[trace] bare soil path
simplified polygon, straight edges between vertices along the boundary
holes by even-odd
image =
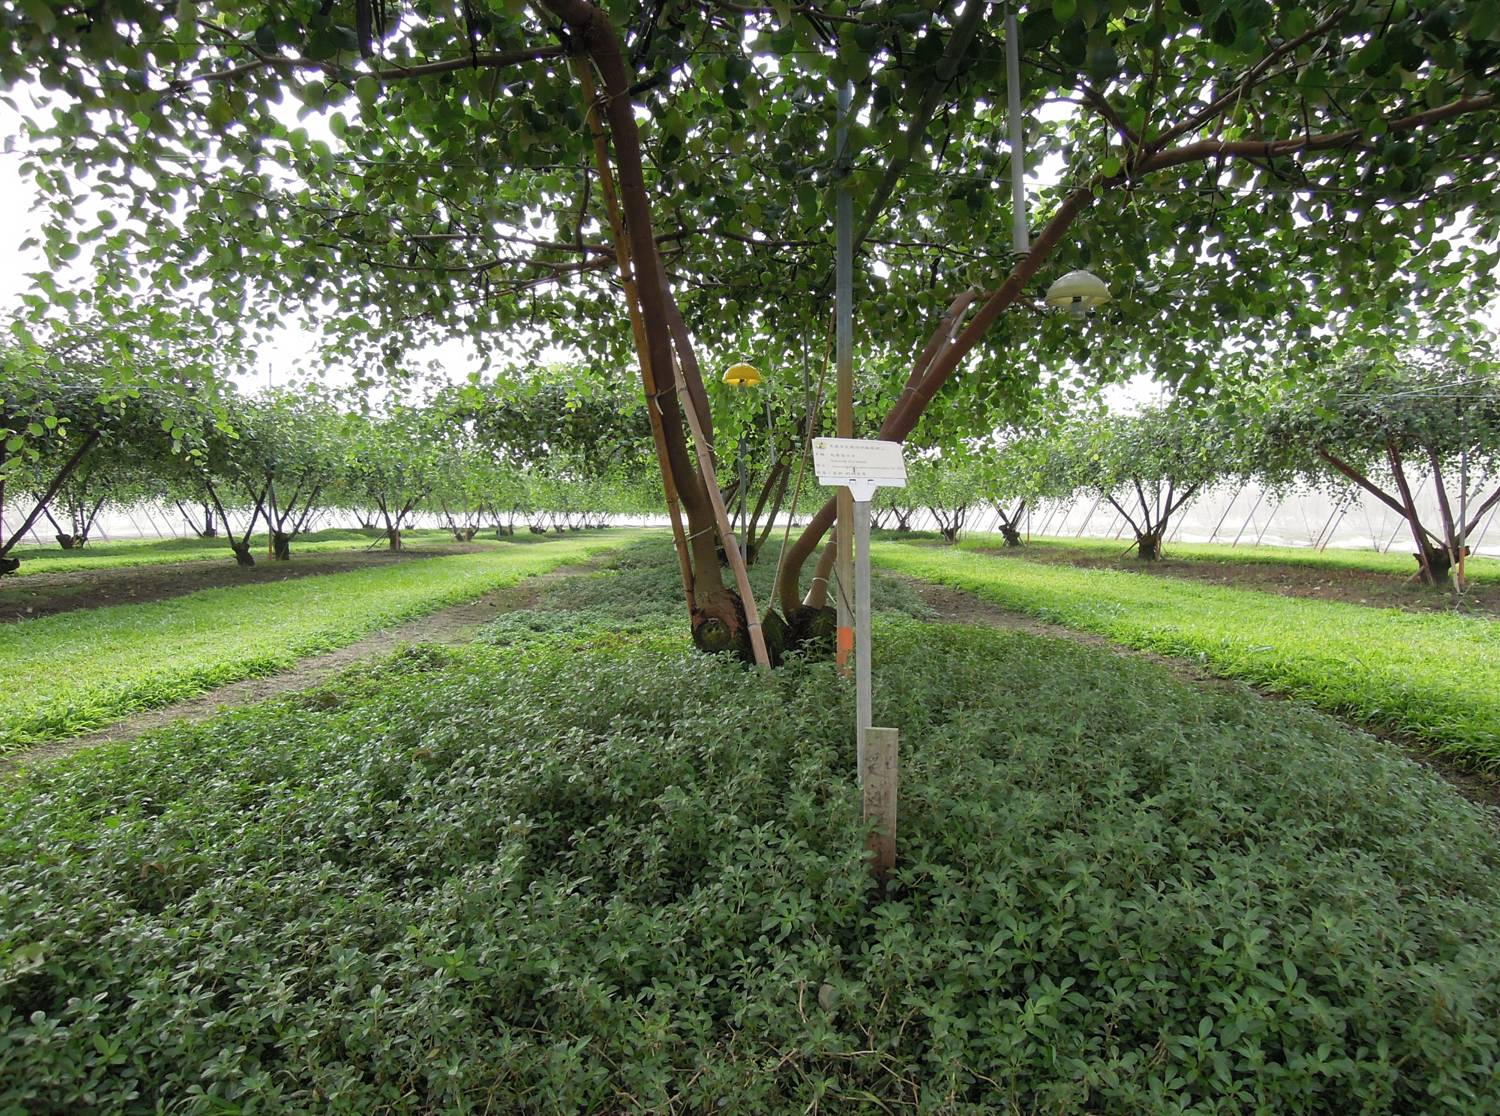
[[[178,720],[203,721],[224,709],[266,700],[313,687],[356,663],[385,655],[403,644],[430,642],[453,645],[469,641],[482,626],[505,612],[525,610],[533,605],[545,584],[591,572],[612,556],[604,554],[591,562],[564,566],[491,591],[482,596],[370,634],[337,650],[305,658],[286,671],[227,684],[182,702],[135,714],[94,732],[0,757],[0,776],[104,743],[132,740],[150,730]]]
[[[470,544],[449,544],[391,551],[382,542],[378,548],[314,553],[298,556],[294,550],[291,562],[276,562],[258,554],[255,567],[239,567],[227,550],[223,561],[200,560],[34,574],[0,583],[0,622],[12,622],[81,609],[156,601],[185,595],[205,589],[256,584],[363,569],[375,566],[471,552],[484,548]]]
[[[1124,554],[1127,543],[1120,543],[1121,555],[1102,555],[1094,550],[1047,546],[1013,549],[997,547],[976,547],[976,552],[990,556],[1038,563],[1113,570],[1194,581],[1231,588],[1256,590],[1294,597],[1310,598],[1416,612],[1451,611],[1454,605],[1448,593],[1410,583],[1398,574],[1343,567],[1313,567],[1293,563],[1247,562],[1171,558],[1169,545],[1166,557],[1149,564]],[[1471,584],[1461,607],[1466,612],[1500,617],[1500,583]]]
[[[1269,700],[1288,701],[1287,697],[1213,675],[1192,663],[1122,646],[1096,634],[1077,631],[997,606],[967,592],[885,570],[884,575],[906,582],[944,622],[973,624],[1069,640],[1122,655],[1148,660],[1166,668],[1183,681],[1196,685],[1238,690],[1248,689]],[[1468,770],[1439,755],[1435,755],[1418,740],[1404,734],[1373,730],[1369,727],[1345,722],[1352,731],[1367,733],[1399,746],[1410,758],[1434,770],[1468,800],[1492,809],[1495,824],[1500,827],[1500,777]]]

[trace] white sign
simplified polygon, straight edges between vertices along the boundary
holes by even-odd
[[[832,486],[849,486],[864,489],[883,487],[905,487],[907,476],[901,443],[893,441],[835,438],[814,438],[813,443],[814,464],[819,483]]]

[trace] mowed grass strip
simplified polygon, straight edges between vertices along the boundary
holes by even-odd
[[[205,539],[204,538],[126,539],[108,542],[91,542],[80,550],[67,551],[57,547],[28,546],[16,548],[11,555],[21,559],[21,567],[6,580],[37,574],[95,570],[195,561],[219,560],[233,564],[234,556],[226,538]],[[386,546],[386,537],[382,531],[345,528],[331,528],[296,537],[292,542],[293,562],[299,555],[353,550]],[[402,533],[407,546],[430,546],[453,542],[451,531],[436,529],[422,529]],[[258,561],[267,559],[268,537],[261,533],[251,538],[251,551]]]
[[[886,542],[873,545],[874,559],[887,568],[968,591],[988,601],[1136,647],[1198,661],[1216,673],[1299,698],[1375,727],[1410,733],[1468,763],[1491,770],[1500,769],[1500,628],[1493,621],[1446,614],[1415,614],[1177,581],[1124,572],[1037,564],[958,549]]]
[[[639,536],[636,532],[616,532],[430,559],[358,571],[199,592],[170,600],[57,615],[0,627],[0,752],[73,735],[110,722],[134,710],[161,706],[233,680],[276,672],[307,655],[339,647],[392,622],[423,614],[621,545]]]
[[[1319,569],[1364,571],[1408,578],[1417,572],[1417,565],[1408,547],[1397,545],[1387,554],[1365,549],[1331,549],[1320,551],[1313,547],[1299,547],[1171,542],[1163,546],[1166,558],[1220,565],[1257,564],[1295,566]],[[1129,538],[1112,539],[1032,536],[1027,547],[1054,553],[1083,552],[1100,557],[1124,557],[1130,545]],[[1471,582],[1489,584],[1500,583],[1500,559],[1471,555],[1466,561],[1465,572]],[[960,542],[961,548],[981,550],[1004,547],[1003,537],[997,534],[968,534]]]

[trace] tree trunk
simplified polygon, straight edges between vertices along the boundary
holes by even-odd
[[[291,556],[290,549],[291,535],[281,530],[272,531],[272,555],[274,560],[281,561],[289,561]]]
[[[1412,554],[1419,564],[1418,578],[1424,584],[1442,588],[1451,585],[1451,571],[1455,561],[1445,547],[1426,547],[1425,554],[1419,553]]]
[[[61,548],[65,550],[73,550],[80,549],[84,546],[85,540],[81,535],[59,532],[55,536]]]
[[[701,436],[698,453],[711,462],[713,451],[711,418],[693,350],[668,288],[653,232],[639,133],[630,92],[631,80],[614,25],[605,11],[588,0],[543,0],[544,6],[566,23],[576,45],[591,59],[599,74],[602,95],[597,102],[607,122],[616,160],[621,221],[611,225],[627,239],[627,248],[619,253],[621,265],[629,264],[630,273],[622,278],[633,285],[639,308],[643,371],[655,378],[656,392],[647,391],[648,403],[660,413],[662,438],[658,448],[667,461],[666,475],[675,489],[685,516],[691,568],[693,642],[705,650],[734,649],[746,653],[752,640],[746,613],[738,594],[728,591],[718,566],[718,549],[723,544],[706,473],[694,466],[684,429],[684,408],[690,409]],[[613,179],[601,165],[601,181]],[[590,109],[597,104],[585,95]]]
[[[1162,556],[1162,545],[1163,529],[1161,525],[1154,529],[1144,532],[1136,532],[1137,554],[1140,561],[1151,562],[1159,561]]]
[[[1421,523],[1410,488],[1406,478],[1399,449],[1393,436],[1387,433],[1386,444],[1388,459],[1404,509],[1404,515],[1409,525],[1417,550],[1414,554],[1419,566],[1421,580],[1424,584],[1439,585],[1447,581],[1446,571],[1450,561],[1444,560],[1444,576],[1440,580],[1430,559],[1435,549],[1427,543],[1425,529]]]
[[[1000,525],[1000,531],[1007,547],[1020,547],[1023,541],[1020,533],[1017,527],[1013,524],[1009,522],[1002,522]]]
[[[243,567],[252,567],[256,564],[248,542],[231,541],[231,547],[238,566]]]

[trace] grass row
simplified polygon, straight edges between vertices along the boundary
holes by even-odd
[[[193,538],[129,539],[104,542],[91,542],[81,550],[69,551],[56,547],[28,546],[14,549],[11,556],[21,558],[21,567],[11,577],[94,569],[99,570],[200,560],[235,561],[225,538],[207,539]],[[298,536],[292,543],[293,561],[299,554],[352,550],[385,544],[385,534],[378,530],[330,528]],[[438,529],[420,529],[402,533],[406,544],[420,547],[452,542],[452,532]],[[260,534],[251,538],[251,552],[260,560],[267,552],[268,536]]]
[[[208,590],[157,602],[114,606],[23,621],[1,628],[0,657],[0,752],[76,734],[136,710],[164,705],[229,681],[274,672],[304,656],[344,645],[379,627],[453,603],[622,544],[633,535],[623,532],[552,540],[540,545],[500,546],[480,552],[264,584]]]
[[[871,893],[853,783],[852,692],[829,664],[795,661],[769,675],[693,654],[655,619],[674,610],[669,548],[655,546],[609,575],[547,592],[547,609],[496,624],[497,647],[419,648],[318,691],[71,758],[0,790],[0,1111],[267,1112],[940,1112],[1163,1113],[1500,1112],[1500,863],[1488,818],[1396,752],[1307,709],[1179,683],[1162,667],[1065,641],[888,617],[878,625],[876,719],[902,729],[900,866],[891,895]],[[524,625],[551,635],[522,643]]]
[[[1473,765],[1500,769],[1500,624],[1448,614],[1416,614],[1163,579],[1129,572],[1039,564],[959,550],[886,542],[873,545],[875,560],[889,569],[958,587],[998,604],[1141,648],[1199,661],[1216,673],[1304,699],[1330,711],[1351,716],[1373,726],[1411,733]]]
[[[1233,546],[1226,544],[1171,542],[1163,548],[1168,559],[1227,565],[1250,564],[1288,565],[1318,569],[1356,570],[1407,578],[1418,571],[1412,554],[1394,548],[1386,554],[1365,549],[1335,548],[1319,551],[1315,548],[1256,545]],[[1026,545],[1036,550],[1058,554],[1082,553],[1100,557],[1125,557],[1129,539],[1111,539],[1033,536]],[[1475,583],[1500,583],[1500,559],[1472,555],[1466,560],[1465,573]],[[967,534],[959,543],[962,548],[981,550],[1002,547],[1005,540],[998,534]]]

